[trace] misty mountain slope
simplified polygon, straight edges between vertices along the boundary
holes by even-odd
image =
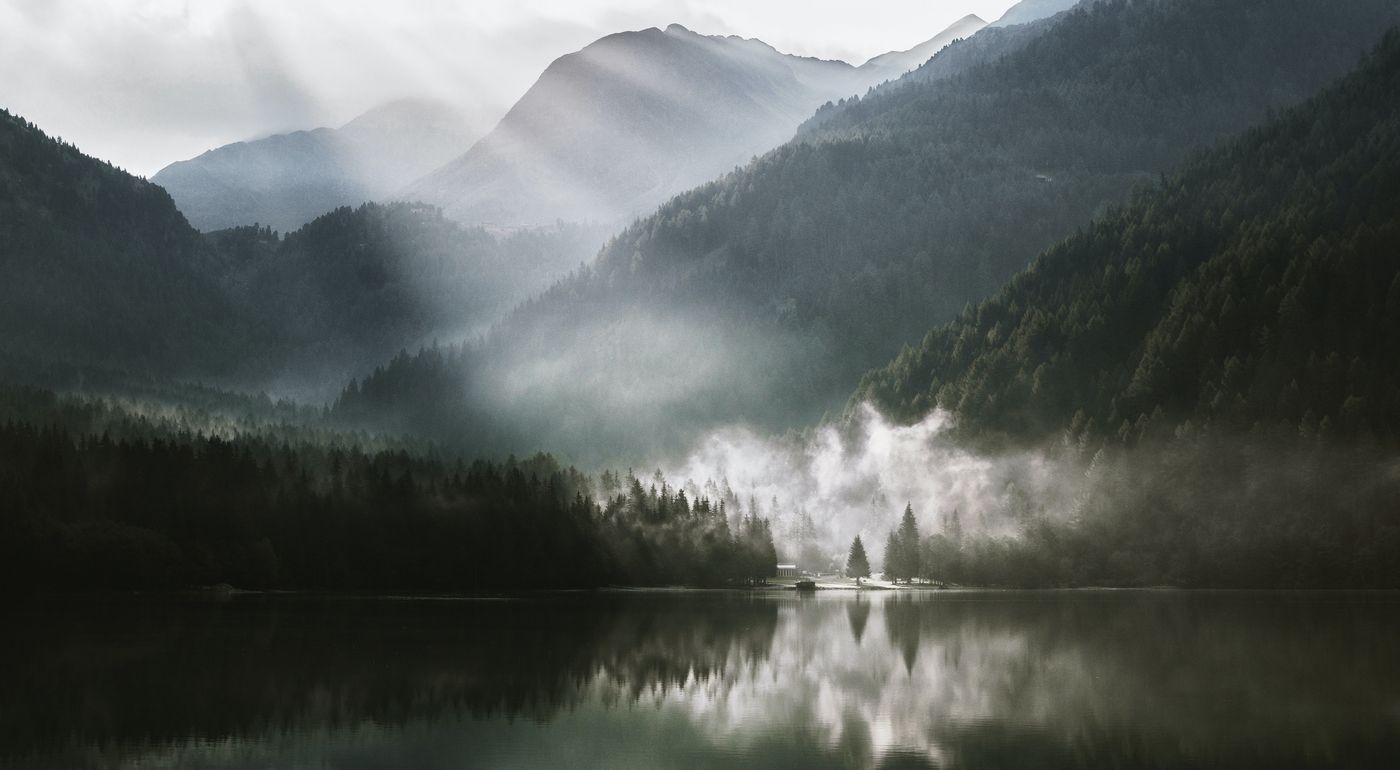
[[[595,451],[642,436],[665,442],[647,419],[659,419],[680,443],[687,432],[736,421],[776,430],[809,423],[844,404],[854,382],[965,306],[991,294],[1038,253],[1192,152],[1259,122],[1273,109],[1299,102],[1351,68],[1386,26],[1400,20],[1400,6],[1384,0],[1363,0],[1341,6],[1321,0],[1246,0],[1223,4],[1201,0],[1097,3],[1042,22],[990,32],[1034,31],[1032,39],[1008,35],[1012,50],[944,78],[898,83],[837,109],[823,124],[731,175],[676,197],[620,234],[589,268],[508,317],[462,376],[483,420],[518,414],[523,445]],[[443,430],[430,405],[402,405],[425,413],[415,423]],[[978,42],[981,34],[945,49],[928,67]],[[1280,54],[1307,49],[1307,57]]]
[[[674,194],[715,178],[789,139],[799,124],[824,102],[857,93],[919,65],[953,40],[973,34],[986,23],[970,15],[911,50],[880,55],[858,68],[846,63],[787,55],[758,40],[700,35],[680,26],[614,34],[553,62],[493,131],[461,157],[404,189],[398,197],[435,203],[463,222],[517,225],[579,220],[618,224],[647,213]]]
[[[201,235],[189,225],[159,185],[136,178],[50,138],[22,119],[0,112],[0,354],[8,378],[37,377],[57,386],[66,372],[82,381],[85,368],[107,369],[114,382],[121,371],[146,379],[199,379],[226,385],[324,397],[327,383],[338,384],[405,347],[482,333],[514,304],[541,290],[593,254],[606,236],[602,230],[562,226],[497,234],[447,221],[436,209],[402,204],[338,209],[279,239],[268,228],[243,227]]]
[[[571,221],[619,222],[650,210],[672,194],[705,181],[786,140],[801,120],[823,101],[855,91],[854,69],[847,64],[785,55],[758,41],[698,35],[676,24],[666,28],[613,34],[554,61],[493,131],[462,156],[401,192],[400,198],[436,203],[460,221],[516,225]]]
[[[998,295],[934,331],[886,367],[868,374],[853,400],[871,400],[899,417],[913,421],[937,406],[957,412],[966,431],[1034,438],[1068,431],[1074,440],[1136,439],[1215,426],[1226,431],[1270,431],[1282,436],[1400,440],[1400,138],[1400,32],[1393,31],[1359,70],[1316,98],[1221,148],[1199,155],[1170,178],[1042,256]]]
[[[0,111],[0,355],[184,372],[221,370],[218,350],[240,334],[232,310],[216,283],[222,261],[206,246],[161,187],[128,174],[53,138],[19,117]]]
[[[280,240],[264,228],[243,227],[212,233],[207,236],[234,265],[223,281],[232,300],[248,317],[256,337],[279,355],[257,368],[267,387],[319,400],[335,394],[326,385],[339,383],[404,348],[416,348],[437,338],[452,340],[482,334],[514,305],[546,287],[593,254],[606,235],[601,229],[563,225],[498,234],[460,225],[435,208],[419,204],[372,204],[334,209]]]
[[[1076,6],[1081,0],[1023,0],[1010,8],[999,18],[988,26],[995,28],[1024,24],[1047,18]]]
[[[927,62],[955,40],[969,38],[987,26],[987,22],[974,14],[963,17],[933,38],[906,51],[886,53],[872,58],[858,68],[863,73],[869,73],[869,81],[874,82],[878,79],[895,79]]]
[[[275,135],[259,140],[230,144],[167,166],[151,179],[168,190],[183,213],[197,228],[207,231],[257,223],[288,232],[337,207],[380,199],[462,152],[478,134],[468,118],[445,105],[425,100],[400,100],[371,110],[337,129],[326,128]]]

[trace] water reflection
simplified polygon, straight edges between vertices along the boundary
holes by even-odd
[[[1383,766],[1400,755],[1400,599],[1390,594],[983,593],[766,595],[712,593],[567,594],[506,601],[243,599],[227,602],[134,601],[11,607],[0,646],[0,764],[19,767],[372,767],[807,766],[820,767]]]

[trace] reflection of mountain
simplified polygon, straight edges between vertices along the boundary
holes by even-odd
[[[139,604],[76,613],[10,610],[1,653],[0,671],[14,697],[0,704],[0,764],[35,751],[47,758],[27,765],[77,766],[140,752],[153,763],[203,767],[304,764],[375,766],[412,748],[418,768],[471,765],[784,766],[1094,767],[1105,766],[1371,766],[1400,750],[1391,697],[1400,685],[1400,618],[1394,598],[1377,594],[942,593],[819,597],[807,600],[722,594],[640,593],[489,602],[253,600],[183,606]],[[73,755],[53,756],[49,749],[76,743]],[[870,615],[861,643],[854,618]]]

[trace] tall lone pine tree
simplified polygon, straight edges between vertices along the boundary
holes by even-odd
[[[858,584],[862,578],[869,578],[871,574],[870,565],[861,538],[857,534],[851,545],[846,565],[846,577],[855,578]]]

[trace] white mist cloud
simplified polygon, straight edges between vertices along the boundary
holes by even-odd
[[[964,534],[1009,535],[1016,533],[1029,516],[1045,513],[1061,516],[1070,515],[1086,480],[1084,475],[1035,452],[983,455],[959,446],[949,437],[952,415],[939,409],[912,426],[888,422],[873,406],[863,405],[853,423],[841,427],[826,425],[803,437],[772,438],[745,427],[730,427],[709,434],[684,461],[661,469],[668,480],[689,482],[702,494],[709,481],[721,489],[726,482],[746,505],[750,497],[759,504],[760,514],[772,518],[779,548],[795,548],[791,535],[801,514],[810,515],[822,546],[833,555],[843,554],[856,534],[861,534],[873,561],[879,561],[887,533],[896,526],[906,504],[912,505],[923,535],[941,532],[952,525],[954,511]]]

